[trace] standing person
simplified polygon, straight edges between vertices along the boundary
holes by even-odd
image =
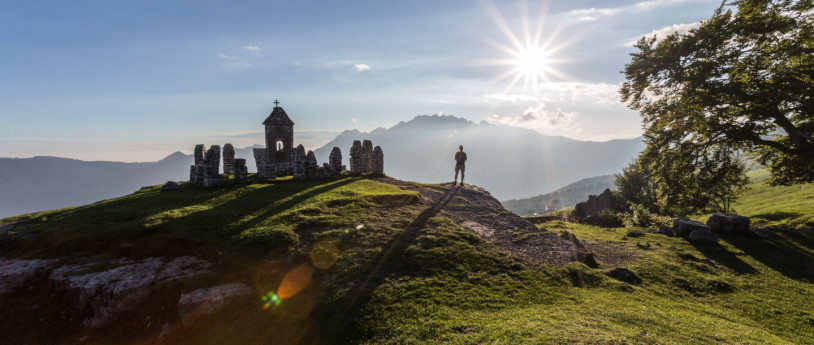
[[[456,163],[455,170],[455,178],[453,186],[457,183],[458,174],[459,170],[461,174],[461,180],[460,185],[463,186],[464,175],[465,171],[465,163],[467,159],[467,155],[463,150],[464,147],[462,145],[458,147],[460,151],[455,154],[455,159]]]

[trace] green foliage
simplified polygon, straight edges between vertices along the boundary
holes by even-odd
[[[615,175],[615,184],[617,188],[617,197],[626,205],[634,204],[646,208],[650,212],[659,212],[660,210],[658,203],[657,193],[658,189],[653,180],[648,166],[641,163],[640,159],[636,158],[633,162],[623,169],[622,173]]]
[[[659,215],[653,212],[648,208],[642,205],[633,203],[629,205],[630,208],[629,213],[624,214],[622,217],[625,226],[630,227],[639,227],[646,228],[657,227],[663,225],[670,225],[672,221],[671,217]]]
[[[686,34],[672,34],[657,42],[656,37],[643,38],[635,45],[638,49],[625,69],[626,80],[621,87],[622,100],[641,113],[644,123],[648,154],[655,175],[674,192],[686,189],[689,196],[694,195],[693,184],[681,184],[693,174],[698,160],[715,155],[717,151],[743,151],[755,157],[758,162],[769,167],[773,184],[799,183],[814,180],[814,88],[814,18],[811,14],[814,4],[811,0],[794,1],[740,0],[729,1],[715,12],[711,18]],[[699,204],[682,204],[676,200],[667,200],[662,192],[662,201],[674,206],[679,213],[699,208]],[[677,182],[670,179],[669,173],[677,174]],[[728,10],[728,6],[738,7],[736,11]]]

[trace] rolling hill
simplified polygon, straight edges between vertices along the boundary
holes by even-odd
[[[0,327],[4,344],[53,344],[76,343],[113,344],[239,344],[272,342],[276,344],[533,343],[807,343],[814,337],[813,235],[811,231],[772,229],[757,231],[746,237],[723,235],[720,244],[699,244],[651,233],[631,239],[626,228],[606,229],[557,221],[535,225],[503,209],[497,200],[481,188],[405,182],[389,178],[342,176],[326,180],[231,183],[208,189],[182,182],[180,191],[161,191],[158,185],[127,196],[83,206],[0,219],[0,306],[4,314]],[[591,251],[599,265],[594,269],[574,260]],[[808,188],[779,196],[811,202]],[[560,236],[565,231],[575,234],[581,246]],[[633,275],[623,279],[613,271],[628,268]]]
[[[529,198],[508,200],[502,201],[503,206],[508,210],[516,214],[523,216],[527,216],[538,215],[555,211],[564,208],[572,206],[580,202],[587,200],[589,195],[598,195],[606,189],[615,189],[615,175],[604,175],[595,177],[584,179],[568,185],[553,192],[540,195]]]

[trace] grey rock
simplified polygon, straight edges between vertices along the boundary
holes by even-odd
[[[372,173],[376,175],[384,175],[383,166],[383,152],[380,146],[376,146],[373,150],[372,157]]]
[[[660,234],[665,235],[671,237],[676,236],[674,229],[671,227],[665,226],[661,226],[656,230],[652,232],[655,234]]]
[[[694,230],[689,234],[688,239],[695,242],[714,243],[718,243],[719,235],[713,232],[701,229],[697,230]]]
[[[28,260],[14,259],[4,259],[0,258],[0,294],[10,293],[15,289],[22,287],[36,275],[37,271],[46,267],[54,262],[55,260],[32,259]]]
[[[307,171],[308,159],[303,145],[298,145],[294,151],[293,161],[294,169],[294,173],[293,175],[294,179],[306,179],[308,176]]]
[[[211,263],[192,257],[186,256],[168,260],[161,258],[149,258],[138,261],[122,259],[105,262],[103,266],[113,267],[103,271],[87,273],[96,265],[91,264],[63,266],[54,270],[48,278],[49,284],[56,289],[66,292],[75,308],[80,310],[87,308],[91,311],[91,316],[82,323],[91,328],[106,324],[125,311],[130,310],[148,299],[157,285],[165,284],[175,280],[210,272]]]
[[[167,191],[176,190],[180,189],[180,187],[176,182],[172,181],[168,181],[162,186],[161,191]]]
[[[251,293],[252,289],[244,283],[230,283],[226,284],[207,288],[198,289],[181,295],[178,304],[178,313],[182,324],[186,326],[193,324],[194,320],[199,317],[212,314],[226,306],[237,298]]]
[[[722,213],[714,213],[708,220],[706,224],[714,231],[724,233],[741,234],[745,234],[749,232],[750,224],[750,218],[743,216],[734,215]]]
[[[362,157],[362,146],[361,141],[355,139],[349,151],[350,157],[350,172],[353,174],[360,174],[363,172]]]
[[[645,236],[645,233],[641,231],[637,230],[631,230],[633,231],[629,231],[626,236],[635,238],[637,237],[641,237]]]
[[[677,236],[687,237],[691,233],[696,230],[701,230],[709,232],[712,230],[709,226],[697,221],[690,220],[685,218],[677,218],[673,220],[673,229]]]
[[[223,168],[224,174],[234,174],[234,170],[235,152],[233,145],[230,143],[226,143],[223,148]]]

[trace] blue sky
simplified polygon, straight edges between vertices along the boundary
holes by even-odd
[[[196,143],[219,144],[230,142],[240,147],[262,142],[262,122],[278,99],[295,122],[296,141],[314,150],[345,129],[371,130],[377,127],[389,127],[420,114],[450,114],[471,120],[532,128],[545,134],[597,141],[640,136],[639,116],[619,102],[617,90],[634,40],[643,35],[685,31],[711,15],[720,2],[684,0],[607,1],[143,1],[2,1],[0,14],[0,157],[60,156],[90,160],[152,161],[178,150],[190,152]],[[513,36],[525,47],[525,37],[540,33],[540,43],[528,45],[540,48],[546,62],[538,82],[512,84]]]

